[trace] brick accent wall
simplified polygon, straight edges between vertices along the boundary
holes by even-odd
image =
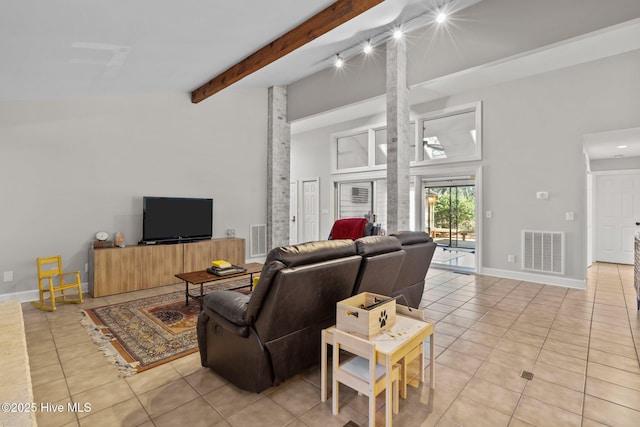
[[[409,150],[410,114],[408,101],[409,91],[407,85],[407,59],[406,44],[403,38],[402,40],[390,40],[386,45],[386,82],[387,104],[387,232],[392,233],[397,231],[410,229],[410,199]]]
[[[287,120],[287,92],[285,87],[273,86],[268,89],[268,181],[267,190],[268,194],[267,201],[267,243],[268,249],[289,244],[290,170],[290,126]]]

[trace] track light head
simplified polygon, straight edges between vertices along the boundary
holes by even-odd
[[[363,52],[366,54],[370,54],[373,50],[373,46],[370,40],[366,42],[365,42],[363,46]]]

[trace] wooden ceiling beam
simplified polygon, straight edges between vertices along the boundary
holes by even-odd
[[[198,103],[269,64],[281,58],[320,36],[332,30],[362,13],[383,2],[385,0],[339,0],[295,28],[260,49],[193,91],[191,95],[192,103]]]

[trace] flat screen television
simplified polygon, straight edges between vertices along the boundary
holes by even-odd
[[[150,197],[146,195],[143,199],[143,235],[141,243],[149,244],[158,243],[175,243],[208,239],[212,238],[213,210],[213,198]]]

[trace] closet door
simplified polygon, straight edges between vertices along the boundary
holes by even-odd
[[[595,220],[596,236],[596,261],[626,264],[634,264],[634,234],[640,230],[640,172],[631,174],[609,174],[596,176],[596,216]]]

